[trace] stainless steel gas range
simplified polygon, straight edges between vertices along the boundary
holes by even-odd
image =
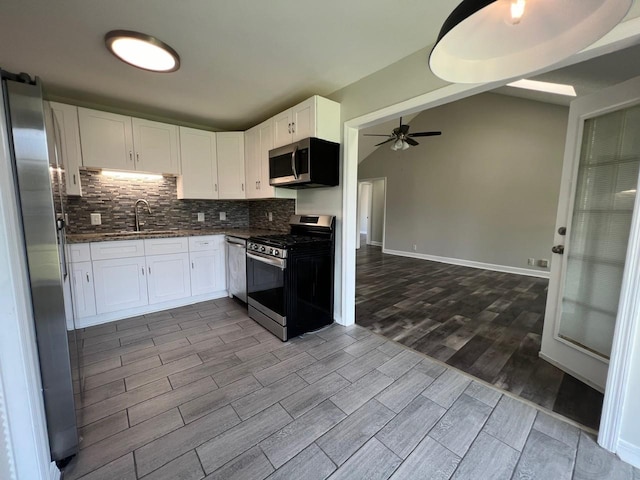
[[[335,217],[326,215],[293,215],[290,220],[290,234],[259,236],[249,238],[247,246],[247,284],[249,316],[284,341],[304,333],[320,328],[333,322],[334,237]]]

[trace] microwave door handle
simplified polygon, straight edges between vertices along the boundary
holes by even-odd
[[[297,172],[296,163],[296,158],[298,149],[297,145],[292,153],[291,160],[291,165],[294,177],[297,180],[299,177]]]

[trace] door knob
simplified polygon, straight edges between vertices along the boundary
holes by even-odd
[[[557,254],[563,254],[564,252],[564,245],[557,245],[552,247],[551,252]]]
[[[560,227],[558,230],[558,234],[563,236],[566,235],[566,227]]]

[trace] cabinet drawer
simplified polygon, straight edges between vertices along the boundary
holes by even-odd
[[[208,236],[195,236],[189,237],[189,251],[194,252],[220,249],[222,247],[224,240],[224,235],[210,235]]]
[[[90,244],[86,243],[86,244],[67,244],[68,252],[68,258],[71,263],[91,261],[91,255]]]
[[[188,253],[189,244],[188,237],[175,237],[171,238],[166,238],[144,239],[144,247],[146,255],[173,254],[176,253]]]
[[[145,255],[143,240],[126,240],[124,241],[111,241],[91,243],[91,257],[94,261],[99,260],[136,257]]]

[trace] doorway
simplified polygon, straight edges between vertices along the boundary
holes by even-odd
[[[613,448],[611,443],[607,443],[607,441],[606,439],[602,439],[601,442],[604,446],[608,446],[608,448]],[[618,395],[619,398],[622,398],[620,397],[622,396]],[[606,411],[605,413],[605,419],[606,417]],[[610,406],[606,408],[611,408]],[[618,403],[618,407],[619,409],[619,405]],[[614,356],[615,358],[615,355]],[[619,415],[618,416],[619,418]]]
[[[386,209],[386,178],[371,178],[359,181],[358,186],[358,211],[356,249],[360,249],[362,245],[370,245],[383,247]]]

